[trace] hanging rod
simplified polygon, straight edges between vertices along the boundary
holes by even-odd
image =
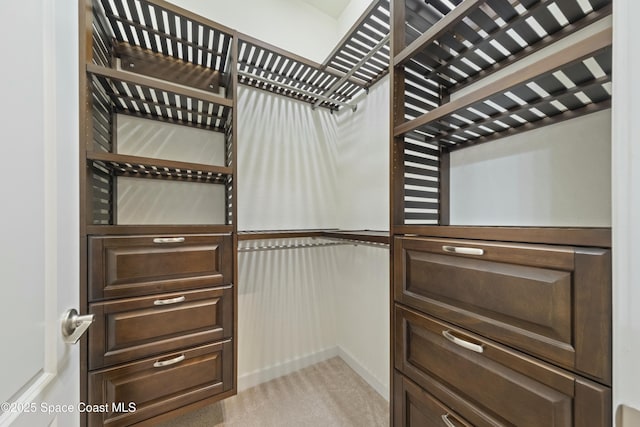
[[[352,67],[350,71],[348,72],[328,89],[324,96],[330,96],[337,90],[351,77],[374,55],[381,49],[386,45],[390,38],[390,34],[387,34],[383,39],[356,64]],[[319,99],[314,103],[313,108],[319,107],[321,100]],[[355,113],[356,109],[354,106],[353,110]]]
[[[351,108],[355,112],[357,108],[357,105],[347,103],[329,98],[328,96],[321,95],[301,89],[295,87],[290,85],[281,83],[274,80],[262,77],[259,77],[255,75],[241,71],[238,71],[238,75],[246,78],[255,80],[278,87],[282,87],[301,94],[317,99],[317,106],[324,101],[332,103]],[[313,109],[316,105],[314,104]]]
[[[352,244],[345,241],[344,242],[336,241],[326,241],[324,242],[313,242],[309,243],[305,242],[300,242],[277,244],[254,245],[245,247],[238,247],[238,252],[244,252],[267,251],[272,250],[295,249],[301,248],[322,247],[345,245]]]
[[[356,246],[368,246],[382,248],[387,248],[390,246],[389,243],[377,242],[360,240],[356,239],[336,238],[334,239],[339,240],[340,240],[344,242],[344,244]],[[328,237],[328,239],[333,239],[335,238]]]
[[[293,249],[317,247],[342,246],[346,245],[359,246],[368,246],[382,248],[389,248],[389,243],[373,242],[353,239],[331,238],[327,238],[331,241],[315,242],[299,242],[276,244],[253,245],[244,247],[238,247],[238,252],[249,252],[274,250]]]

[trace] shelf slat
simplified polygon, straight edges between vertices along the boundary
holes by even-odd
[[[438,38],[450,30],[451,26],[461,21],[467,16],[469,12],[480,6],[485,1],[481,0],[466,0],[446,15],[399,53],[394,59],[394,66],[398,66],[403,64],[413,57]]]
[[[153,178],[175,178],[206,183],[226,183],[228,177],[232,176],[234,168],[182,162],[118,154],[110,153],[88,152],[87,157],[88,161],[101,162],[104,167],[114,171],[115,174],[130,177]]]
[[[606,29],[569,47],[538,61],[522,70],[515,71],[504,77],[458,99],[445,104],[410,121],[400,124],[394,128],[394,135],[399,136],[428,124],[436,121],[465,108],[488,99],[493,95],[506,92],[510,89],[530,81],[547,73],[551,73],[568,64],[586,58],[611,45],[612,37],[611,29]]]
[[[490,226],[463,226],[451,225],[447,226],[403,225],[393,227],[394,235],[405,235],[431,237],[443,237],[463,239],[519,242],[561,245],[586,246],[611,248],[611,228],[543,227],[512,227]]]
[[[174,225],[171,224],[167,225],[89,225],[87,228],[87,235],[146,235],[150,234],[169,235],[196,234],[216,234],[220,233],[229,234],[234,231],[234,226],[221,224],[201,225]]]
[[[214,104],[229,107],[233,106],[233,100],[216,95],[213,95],[202,91],[190,89],[187,87],[177,85],[164,81],[157,80],[134,74],[104,67],[93,64],[87,64],[86,68],[88,72],[94,75],[145,87],[154,88],[179,95],[204,101]]]

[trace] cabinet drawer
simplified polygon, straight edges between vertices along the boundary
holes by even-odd
[[[180,236],[89,237],[89,299],[93,301],[112,298],[136,296],[182,290],[216,286],[231,283],[232,271],[232,239],[230,235],[186,235]]]
[[[610,389],[460,329],[408,309],[396,306],[395,315],[395,367],[473,425],[485,425],[547,427],[561,426],[600,427],[610,425]]]
[[[611,266],[610,250],[460,240],[417,238],[397,238],[394,265],[394,294],[395,300],[467,329],[474,331],[610,385]]]
[[[89,373],[89,404],[94,405],[103,405],[98,411],[89,413],[89,426],[124,426],[139,422],[200,400],[220,394],[233,388],[233,345],[231,341],[203,346],[176,353],[172,353],[110,369]],[[124,412],[133,408],[135,404],[135,411]]]
[[[465,420],[414,383],[396,372],[394,372],[394,425],[408,427],[422,427],[426,426],[441,427],[473,427]]]
[[[89,370],[98,368],[219,340],[233,336],[233,300],[232,285],[224,287],[127,299],[91,304],[88,311],[95,315],[95,323],[89,330]]]

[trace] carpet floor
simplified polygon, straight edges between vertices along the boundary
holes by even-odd
[[[383,398],[341,359],[336,357],[246,390],[233,397],[166,422],[157,427],[318,427],[385,427],[389,425],[389,413],[388,402]]]

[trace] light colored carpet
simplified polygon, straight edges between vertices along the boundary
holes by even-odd
[[[301,427],[385,427],[389,425],[389,412],[388,403],[341,359],[336,357],[244,391],[233,397],[166,422],[162,427]]]

